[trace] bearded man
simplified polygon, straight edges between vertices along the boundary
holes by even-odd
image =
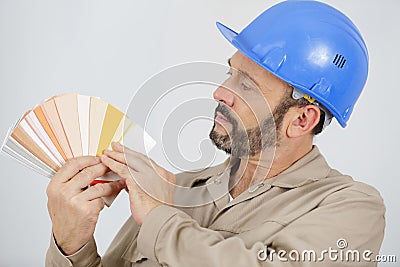
[[[379,253],[385,226],[383,200],[375,189],[331,168],[313,143],[314,136],[322,131],[334,117],[344,128],[365,83],[368,71],[368,53],[360,33],[351,21],[338,10],[316,1],[293,0],[280,3],[266,10],[239,33],[219,23],[218,28],[227,40],[239,50],[229,59],[229,78],[215,90],[214,97],[218,104],[210,137],[216,146],[231,155],[223,164],[201,170],[174,175],[141,154],[114,142],[112,151],[106,151],[102,158],[84,157],[68,162],[55,176],[48,187],[49,211],[53,224],[53,235],[46,259],[46,266],[230,266],[376,266],[373,256]],[[128,190],[132,215],[121,229],[103,257],[98,255],[93,235],[99,213],[104,206],[103,197],[117,193],[124,188]],[[109,169],[118,174],[122,181],[87,187],[94,179],[104,174]]]

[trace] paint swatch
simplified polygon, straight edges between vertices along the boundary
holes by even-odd
[[[134,139],[128,147],[144,154],[153,148],[155,142],[140,126],[136,124],[122,112],[112,105],[97,97],[80,95],[75,93],[51,97],[25,113],[10,129],[1,147],[1,151],[28,167],[45,176],[51,178],[64,163],[72,158],[86,155],[101,156],[106,149],[111,149],[111,142],[122,142],[128,139]],[[116,180],[120,178],[115,174],[110,173],[99,178],[95,182]]]

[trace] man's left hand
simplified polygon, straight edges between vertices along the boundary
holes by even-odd
[[[176,183],[176,179],[175,175],[159,166],[148,157],[140,153],[131,150],[118,143],[112,143],[113,151],[107,150],[101,158],[102,162],[114,172],[118,174],[123,181],[125,181],[127,190],[129,194],[131,212],[134,219],[140,226],[149,212],[153,209],[160,205],[167,204],[173,204],[174,194],[174,188]]]

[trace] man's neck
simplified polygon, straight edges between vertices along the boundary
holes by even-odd
[[[257,155],[241,159],[239,164],[231,173],[229,184],[229,191],[233,198],[236,197],[253,185],[261,182],[265,180],[276,176],[288,168],[294,163],[311,151],[312,147],[312,143],[307,144],[292,146],[278,146],[275,151],[268,151],[268,149]]]

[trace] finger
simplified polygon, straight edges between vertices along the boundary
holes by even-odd
[[[107,156],[121,163],[126,164],[126,160],[125,155],[123,152],[114,151],[110,150],[106,150],[105,149],[104,154]]]
[[[148,161],[149,158],[145,155],[136,151],[132,150],[125,146],[117,142],[113,142],[112,145],[112,149],[117,152],[122,152],[136,157],[141,159],[145,161]]]
[[[135,172],[136,171],[132,169],[127,166],[127,165],[120,162],[104,154],[101,158],[102,163],[109,168],[114,172],[118,174],[121,178],[121,179],[125,180],[129,178],[130,180],[131,178],[131,172]]]
[[[96,209],[96,213],[100,213],[100,211],[104,209],[105,205],[105,203],[103,199],[101,198],[96,198],[98,199],[94,199],[89,202],[89,204],[95,211]]]
[[[118,143],[114,143],[113,147],[117,150],[110,151],[112,150],[107,150],[103,153],[110,157],[120,162],[128,165],[129,167],[138,171],[142,170],[147,167],[152,167],[154,163],[151,159],[144,155],[135,151],[131,150],[124,149],[123,153],[118,151],[120,151]]]
[[[115,195],[121,191],[126,186],[125,182],[121,181],[115,181],[111,182],[102,184],[97,184],[94,186],[89,187],[89,188],[78,195],[75,197],[77,197],[81,200],[86,201],[91,201],[95,199],[108,196]]]
[[[84,157],[80,157],[74,158],[70,160],[63,166],[60,169],[53,178],[52,181],[56,182],[61,183],[67,182],[69,180],[74,176],[81,170],[85,168],[99,163],[100,159],[96,157],[92,156],[82,156]]]
[[[107,150],[103,153],[110,158],[119,162],[125,165],[127,165],[131,168],[136,171],[138,171],[146,165],[146,163],[142,160],[134,156],[125,154],[126,153],[117,152],[109,150]]]
[[[129,148],[123,146],[121,143],[117,142],[112,142],[112,144],[111,145],[113,150],[117,152],[121,152],[121,153],[125,151],[123,150],[128,150],[128,151],[131,149],[127,149]]]
[[[70,184],[73,188],[75,191],[79,191],[83,188],[87,187],[93,180],[104,175],[107,171],[109,169],[105,165],[100,163],[92,166],[87,167],[82,170],[71,179]]]
[[[135,177],[133,177],[134,173],[136,176],[137,172],[136,171],[132,169],[128,166],[112,159],[105,155],[104,154],[101,158],[101,159],[104,165],[108,166],[113,172],[117,173],[120,177],[126,184],[126,188],[128,192],[129,193],[136,194],[133,192],[137,192],[139,190],[137,185],[137,181],[135,181]]]

